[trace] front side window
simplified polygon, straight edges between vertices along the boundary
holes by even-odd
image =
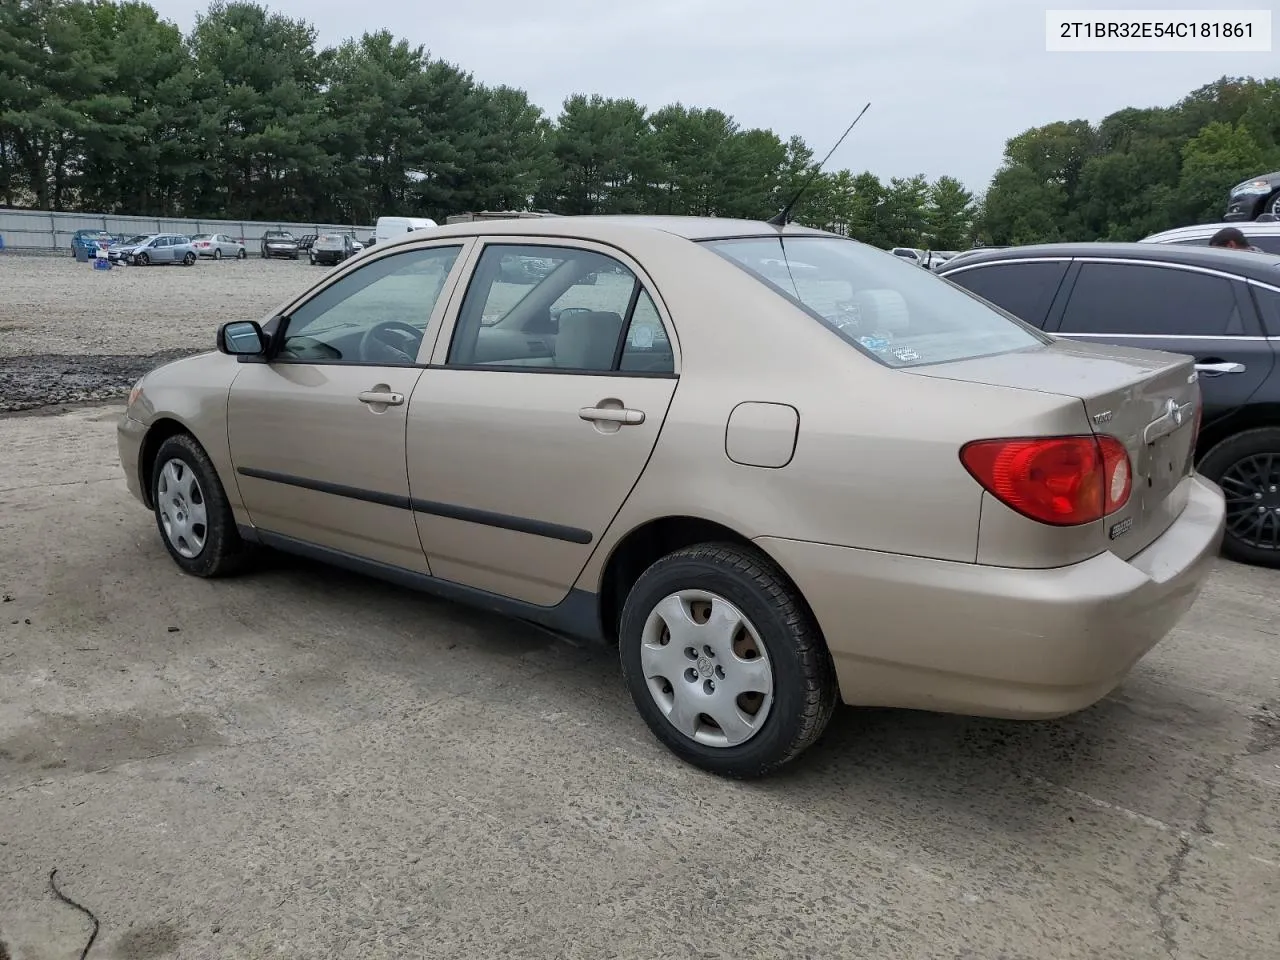
[[[1032,261],[1028,260],[962,269],[945,275],[947,279],[1033,325],[1043,328],[1049,309],[1069,266],[1069,261]]]
[[[1280,234],[1270,234],[1266,235],[1255,235],[1249,239],[1252,245],[1267,253],[1276,254],[1280,254]]]
[[[485,248],[464,298],[448,357],[449,366],[669,374],[675,369],[671,347],[653,301],[633,271],[614,258],[585,249],[536,245],[492,244]]]
[[[1243,322],[1231,282],[1221,277],[1189,270],[1153,265],[1085,262],[1073,286],[1060,329],[1062,333],[1087,333],[1105,335],[1186,336],[1227,336],[1245,334]]]
[[[415,363],[439,296],[462,247],[451,246],[401,252],[374,260],[319,292],[294,310],[285,324],[284,339],[275,359],[298,362],[384,365]]]
[[[1051,343],[1050,338],[978,300],[916,264],[853,241],[828,237],[771,237],[705,241],[703,245],[736,264],[767,287],[817,319],[858,350],[884,364],[896,368],[941,363],[1006,352]]]

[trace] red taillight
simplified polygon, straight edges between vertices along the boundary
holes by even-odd
[[[1085,436],[997,439],[971,442],[960,449],[961,462],[982,486],[1010,508],[1037,521],[1058,526],[1072,526],[1096,521],[1126,505],[1132,489],[1132,470],[1124,444],[1111,436]]]

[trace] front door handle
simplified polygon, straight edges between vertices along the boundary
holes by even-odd
[[[605,422],[630,425],[642,424],[645,420],[645,413],[639,410],[623,408],[605,407],[584,407],[579,410],[579,417],[584,420],[592,422]]]
[[[358,395],[359,402],[368,404],[399,405],[403,403],[404,399],[403,394],[392,392],[377,391],[376,390],[363,392]]]
[[[1246,368],[1244,364],[1235,362],[1206,362],[1194,364],[1196,371],[1200,373],[1210,375],[1233,374],[1241,373],[1245,372]]]

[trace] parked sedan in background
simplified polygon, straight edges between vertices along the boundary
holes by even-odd
[[[1237,185],[1231,189],[1224,219],[1228,221],[1247,221],[1257,219],[1259,215],[1268,213],[1280,217],[1280,170],[1252,178]]]
[[[135,245],[121,248],[119,259],[131,265],[144,266],[156,264],[173,264],[180,263],[187,266],[193,265],[198,258],[190,238],[184,235],[170,234],[154,234]]]
[[[92,229],[82,229],[76,231],[72,238],[71,244],[73,256],[75,256],[83,249],[91,258],[95,256],[98,250],[104,248],[108,248],[118,240],[106,231]]]
[[[261,258],[285,258],[296,260],[300,257],[298,240],[289,231],[275,230],[264,232],[261,242],[260,253]]]
[[[1098,702],[1180,619],[1196,598],[1222,542],[1223,494],[1190,466],[1201,394],[1190,357],[1054,339],[875,247],[799,226],[681,217],[572,217],[460,223],[400,235],[341,265],[262,319],[224,324],[215,351],[153,369],[135,387],[119,426],[119,452],[129,489],[153,512],[159,536],[181,571],[208,578],[241,569],[253,547],[276,547],[523,618],[564,635],[617,645],[623,679],[644,722],[677,756],[721,775],[766,775],[799,755],[821,735],[839,702],[1022,718],[1060,716]],[[514,260],[527,288],[506,284],[503,266]],[[770,261],[795,259],[815,269],[778,272]]]
[[[247,250],[244,244],[238,240],[229,236],[221,234],[201,234],[192,238],[192,244],[198,256],[221,261],[225,257],[243,259],[247,257]]]
[[[973,255],[939,274],[1041,329],[1067,338],[1165,350],[1193,357],[1205,406],[1195,453],[1199,472],[1221,486],[1227,495],[1227,530],[1224,554],[1242,562],[1280,567],[1280,371],[1275,353],[1280,336],[1280,256],[1168,243],[1035,245]]]
[[[331,265],[340,263],[352,256],[357,252],[350,235],[339,233],[319,235],[313,244],[309,253],[309,257],[311,265]]]

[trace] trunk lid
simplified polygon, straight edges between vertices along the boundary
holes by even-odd
[[[1126,559],[1136,554],[1162,534],[1182,512],[1188,493],[1180,481],[1194,471],[1195,419],[1200,403],[1200,388],[1192,357],[1164,352],[1062,340],[1045,347],[911,369],[912,374],[1000,386],[1078,398],[1082,402],[1087,423],[1096,435],[1110,435],[1120,441],[1128,452],[1132,474],[1132,490],[1126,506],[1104,518],[1100,525],[1104,547]]]

